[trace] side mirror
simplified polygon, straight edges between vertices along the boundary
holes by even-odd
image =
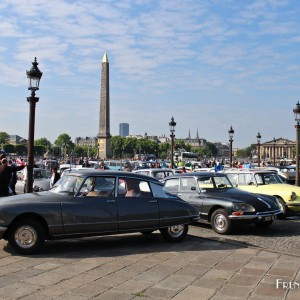
[[[191,187],[191,190],[194,191],[196,190],[196,187]]]

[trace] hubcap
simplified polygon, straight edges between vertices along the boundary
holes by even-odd
[[[184,225],[174,225],[176,226],[172,226],[168,228],[169,232],[172,236],[177,237],[181,235],[184,230]]]
[[[217,216],[216,214],[215,221],[215,226],[218,231],[222,231],[226,229],[227,225],[227,221],[225,216],[222,214],[218,214]]]
[[[37,234],[36,230],[32,227],[27,225],[25,225],[18,228],[15,233],[15,241],[18,246],[22,248],[28,248],[33,247],[37,240]]]

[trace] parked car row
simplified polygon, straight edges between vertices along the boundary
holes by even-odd
[[[48,187],[43,187],[43,192],[0,198],[0,238],[6,239],[14,250],[19,253],[31,254],[41,251],[45,240],[137,232],[149,234],[158,229],[166,240],[173,242],[182,241],[188,232],[188,225],[197,222],[208,223],[218,234],[230,234],[238,224],[254,224],[262,228],[270,226],[277,217],[284,217],[288,210],[299,211],[299,200],[300,188],[285,184],[281,180],[275,171],[259,171],[234,169],[223,172],[203,172],[175,173],[173,169],[153,168],[141,169],[129,172],[81,168],[67,170],[50,191]],[[34,169],[35,175],[35,185],[39,180],[48,179],[50,187],[50,177],[44,178],[42,169]],[[20,190],[24,193],[25,186],[20,184]],[[295,190],[290,191],[286,185]]]

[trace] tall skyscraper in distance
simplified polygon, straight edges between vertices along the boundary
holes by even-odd
[[[98,155],[101,159],[110,158],[111,156],[111,149],[110,118],[110,106],[109,83],[109,64],[106,52],[103,57],[102,64],[101,82],[100,103],[100,114],[99,127],[99,131],[97,135],[98,141]]]
[[[120,123],[119,126],[119,134],[121,137],[125,137],[129,135],[129,124],[127,123]]]

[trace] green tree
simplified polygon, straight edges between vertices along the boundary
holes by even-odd
[[[159,152],[159,158],[166,159],[168,158],[168,154],[170,151],[171,146],[170,145],[168,142],[164,142],[164,143],[159,144],[159,149],[158,154]]]
[[[55,141],[54,144],[61,149],[61,153],[64,154],[65,154],[70,151],[70,150],[74,148],[74,144],[73,143],[70,136],[68,134],[64,133],[62,135],[61,133]]]
[[[34,143],[35,146],[44,146],[46,150],[47,149],[50,149],[51,147],[51,143],[48,139],[47,141],[47,138],[41,138],[34,141]]]
[[[27,146],[22,144],[19,144],[15,145],[15,151],[17,155],[23,156],[27,154]]]
[[[2,146],[3,148],[3,144],[5,144],[9,142],[10,138],[10,136],[5,132],[0,132],[0,143]]]
[[[5,152],[10,154],[11,153],[15,153],[16,151],[15,146],[11,144],[4,144],[3,147],[3,149]]]
[[[117,136],[113,136],[111,139],[111,145],[113,157],[117,157],[120,158],[122,156],[123,146],[125,141],[125,137]]]

